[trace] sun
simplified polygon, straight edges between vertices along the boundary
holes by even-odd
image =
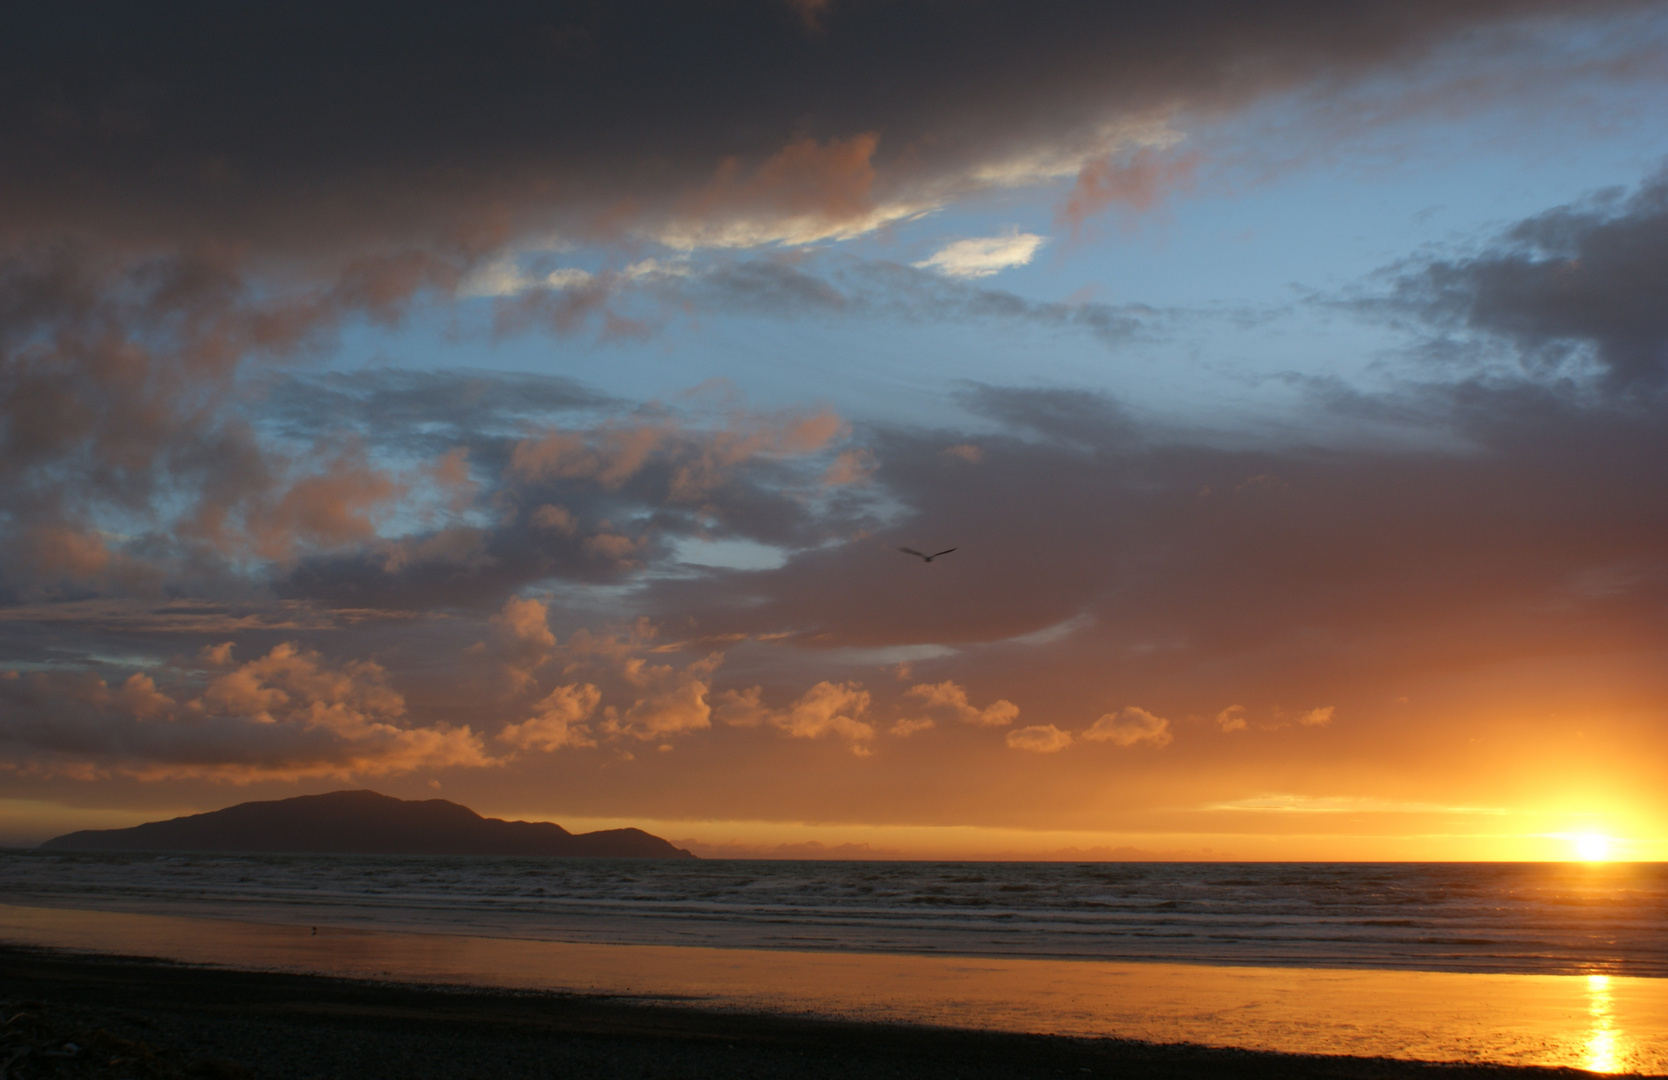
[[[1593,862],[1607,861],[1610,857],[1612,842],[1608,836],[1594,833],[1588,833],[1575,836],[1574,841],[1577,854],[1582,861]]]

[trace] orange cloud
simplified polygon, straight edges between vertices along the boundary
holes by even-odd
[[[808,137],[792,141],[748,174],[739,158],[724,159],[709,184],[690,201],[670,237],[676,246],[690,246],[693,239],[720,246],[768,242],[774,232],[780,240],[831,235],[874,214],[873,189],[876,173],[872,162],[879,136],[866,132],[844,140],[835,139],[823,144]]]
[[[762,687],[755,686],[744,690],[727,690],[718,695],[713,713],[726,725],[736,727],[757,727],[769,717],[771,711],[762,704]]]
[[[1336,711],[1334,706],[1325,706],[1310,710],[1299,718],[1299,723],[1304,726],[1326,726],[1330,724]]]
[[[869,710],[872,696],[857,683],[835,683],[827,680],[817,683],[785,710],[772,714],[769,719],[773,724],[793,737],[814,739],[834,735],[851,740],[853,752],[862,756],[869,752],[864,744],[875,737],[874,727],[858,718]]]
[[[1129,705],[1119,712],[1104,714],[1081,737],[1089,741],[1105,741],[1121,747],[1131,747],[1145,743],[1158,748],[1171,743],[1170,721],[1139,707]]]
[[[1168,156],[1162,151],[1147,146],[1119,158],[1109,155],[1091,160],[1083,165],[1060,216],[1067,223],[1076,228],[1111,205],[1118,204],[1133,212],[1143,212],[1155,206],[1171,192],[1189,187],[1199,162],[1198,154]]]
[[[174,699],[159,692],[153,679],[148,675],[136,672],[123,685],[118,697],[124,707],[136,719],[143,721],[164,717],[170,714],[176,704]]]
[[[571,511],[561,505],[546,504],[538,506],[528,517],[534,527],[568,537],[572,537],[578,533],[578,523]]]
[[[639,564],[631,557],[640,545],[638,541],[619,533],[607,532],[600,532],[584,539],[582,546],[585,550],[595,557],[620,568],[631,568]],[[604,522],[603,528],[611,528],[610,523]]]
[[[544,602],[531,598],[511,597],[489,622],[495,633],[495,652],[499,656],[510,694],[519,694],[535,687],[535,672],[550,660],[558,641],[548,626],[548,607]]]
[[[425,470],[428,477],[440,492],[447,509],[454,514],[461,513],[469,507],[473,501],[478,487],[471,475],[468,461],[469,451],[467,447],[456,447],[443,455]]]
[[[906,696],[919,699],[923,709],[943,715],[962,723],[986,727],[1007,726],[1019,716],[1019,707],[1004,699],[999,699],[982,709],[972,706],[969,702],[966,690],[951,680],[936,684],[918,684],[906,691]]]
[[[212,678],[197,696],[188,698],[190,680],[165,691],[149,673],[135,673],[114,690],[98,677],[37,674],[5,683],[6,700],[0,704],[0,737],[35,752],[38,771],[90,778],[118,775],[147,780],[198,778],[238,783],[393,774],[425,769],[498,764],[468,726],[409,724],[404,696],[388,685],[385,671],[375,663],[354,660],[332,667],[318,654],[284,642],[262,656]]]
[[[701,190],[679,201],[654,233],[657,240],[673,248],[686,250],[704,247],[753,247],[776,244],[796,245],[860,236],[886,224],[921,214],[940,205],[943,196],[917,189],[902,198],[886,199],[877,194],[877,172],[873,160],[880,138],[871,132],[823,143],[808,137],[793,139],[750,171],[739,157],[725,158]]]
[[[1010,748],[1039,753],[1055,753],[1070,745],[1074,740],[1070,732],[1063,730],[1052,724],[1025,727],[1008,732],[1005,738],[1006,743]]]
[[[600,691],[593,685],[587,683],[558,686],[534,705],[532,717],[518,724],[507,724],[497,738],[519,748],[552,751],[565,747],[589,747],[597,745],[584,723],[595,711],[601,700]]]
[[[111,554],[103,539],[95,533],[73,529],[62,525],[44,525],[35,529],[31,538],[36,572],[47,577],[67,577],[78,580],[86,580],[96,577],[108,567],[111,561]]]
[[[408,489],[384,472],[367,464],[362,451],[355,449],[341,454],[321,471],[296,480],[272,503],[252,510],[245,523],[254,550],[264,558],[283,559],[290,557],[299,545],[331,547],[374,538],[381,513]]]
[[[707,678],[722,662],[724,654],[714,653],[679,670],[669,665],[650,665],[643,657],[631,657],[625,661],[621,671],[627,683],[637,689],[639,695],[624,712],[609,706],[603,730],[647,740],[709,729],[711,724],[712,709],[706,698],[711,688]]]
[[[874,469],[873,455],[864,450],[849,450],[841,452],[823,475],[824,486],[843,486],[865,482],[869,479]]]

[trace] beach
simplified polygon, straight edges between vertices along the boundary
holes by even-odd
[[[1668,1073],[1668,980],[1643,978],[1197,965],[602,944],[0,905],[6,1008],[49,1015],[54,1038],[81,1046],[97,1030],[169,1050],[172,1060],[230,1060],[253,1076],[416,1075],[544,1075],[550,1060],[575,1058],[551,1075],[945,1075],[1064,1075],[1079,1070],[1200,1077],[1254,1075],[1396,1076],[1455,1069]],[[360,1062],[400,1062],[415,1054],[421,1068]]]
[[[340,1077],[457,1080],[476,1077],[793,1077],[797,1078],[1138,1076],[1166,1078],[1269,1077],[1340,1078],[1578,1076],[1579,1070],[1475,1064],[1435,1064],[1344,1056],[1294,1055],[1133,1040],[1035,1035],[711,1009],[617,996],[465,988],[203,967],[88,953],[0,946],[0,1000],[7,1018],[4,1049],[10,1077],[212,1078],[219,1080]]]

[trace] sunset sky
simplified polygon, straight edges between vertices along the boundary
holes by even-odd
[[[1668,4],[1598,0],[1405,0],[1134,3],[971,0],[623,0],[479,5],[14,3],[0,17],[0,844],[352,786],[586,829],[633,823],[708,855],[1330,859],[1573,858],[1598,835],[1615,858],[1668,858]],[[898,547],[956,551],[926,564]]]

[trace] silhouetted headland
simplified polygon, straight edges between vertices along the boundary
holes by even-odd
[[[364,790],[242,803],[225,809],[120,829],[78,831],[47,840],[41,848],[63,850],[152,851],[660,858],[695,858],[691,853],[639,829],[628,828],[573,834],[556,824],[484,818],[467,807],[442,799],[407,801]]]

